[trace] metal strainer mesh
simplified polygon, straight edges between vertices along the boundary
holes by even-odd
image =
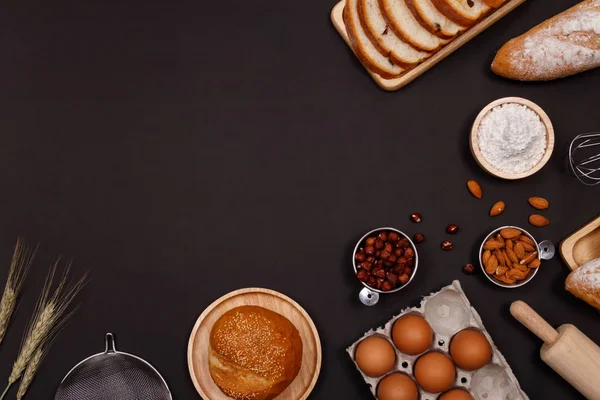
[[[116,351],[112,334],[108,333],[106,337],[106,351],[88,358],[73,368],[62,381],[56,394],[55,400],[173,400],[166,383],[159,373],[147,362],[133,355]]]

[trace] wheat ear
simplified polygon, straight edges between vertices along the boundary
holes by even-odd
[[[2,343],[12,316],[16,306],[20,290],[24,282],[38,247],[34,248],[25,244],[22,238],[18,237],[9,269],[8,277],[2,297],[0,301],[0,343]]]
[[[2,400],[12,385],[20,378],[32,359],[36,351],[42,346],[46,345],[58,332],[73,313],[65,313],[73,300],[86,283],[86,275],[73,285],[69,285],[69,275],[71,263],[68,264],[63,273],[62,277],[53,293],[51,295],[51,287],[59,262],[57,261],[51,268],[37,304],[35,313],[23,342],[17,359],[14,363],[11,373],[9,377],[7,387],[0,398]]]
[[[26,368],[24,373],[17,393],[16,400],[21,400],[24,396],[28,389],[39,367],[42,362],[46,352],[49,346],[43,346],[37,349],[29,363]]]

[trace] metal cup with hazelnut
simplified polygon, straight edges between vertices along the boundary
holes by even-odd
[[[355,261],[357,278],[371,288],[386,292],[396,289],[408,283],[414,271],[413,268],[416,254],[409,240],[405,237],[401,236],[398,232],[385,230],[375,232],[366,238],[359,244],[354,257]]]

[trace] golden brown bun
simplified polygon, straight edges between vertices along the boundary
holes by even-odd
[[[565,288],[575,296],[583,300],[600,311],[600,259],[595,259],[582,266],[570,273],[565,282]]]
[[[600,66],[600,0],[587,0],[549,19],[522,35],[507,42],[498,52],[492,64],[492,71],[497,74],[506,78],[527,81],[540,81],[558,79]]]
[[[282,315],[258,306],[241,306],[228,311],[216,321],[211,331],[210,340],[209,370],[215,384],[228,396],[238,400],[271,400],[284,391],[295,378],[300,370],[302,359],[302,342],[298,331],[292,323]]]

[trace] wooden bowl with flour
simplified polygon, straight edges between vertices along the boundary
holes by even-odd
[[[526,99],[517,97],[505,97],[492,102],[483,108],[475,120],[471,130],[470,139],[470,146],[472,154],[480,167],[490,174],[503,179],[514,180],[525,178],[538,172],[549,160],[553,152],[555,140],[553,127],[550,119],[543,109],[536,104]]]

